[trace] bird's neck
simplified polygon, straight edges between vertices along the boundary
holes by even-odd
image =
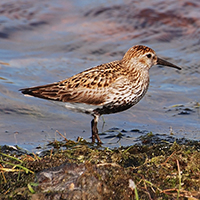
[[[130,80],[132,80],[132,82],[139,81],[144,82],[142,81],[147,82],[149,82],[149,69],[145,68],[141,68],[141,67],[127,61],[123,60],[122,65],[125,68],[123,69],[127,72],[127,76],[128,75]]]

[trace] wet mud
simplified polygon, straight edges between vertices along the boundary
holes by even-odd
[[[195,141],[187,140],[183,138],[178,140],[171,136],[166,140],[160,136],[149,133],[140,138],[137,144],[131,146],[111,149],[103,146],[94,146],[81,139],[79,142],[69,141],[62,142],[56,141],[49,143],[51,150],[42,152],[38,154],[27,153],[22,149],[2,147],[0,151],[1,169],[0,180],[0,198],[4,200],[11,199],[29,199],[33,200],[38,199],[44,200],[53,199],[122,199],[185,199],[190,198],[195,200],[200,198],[199,169],[200,165],[199,158],[199,142]]]

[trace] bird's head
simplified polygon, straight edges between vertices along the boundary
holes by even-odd
[[[158,57],[157,56],[155,52],[155,51],[148,47],[141,45],[137,45],[135,46],[134,46],[127,51],[122,60],[123,61],[124,61],[129,64],[127,65],[130,67],[137,68],[143,70],[148,70],[154,65],[162,65],[175,68],[181,70],[181,68],[173,64]]]

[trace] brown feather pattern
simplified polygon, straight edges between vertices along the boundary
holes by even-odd
[[[40,98],[56,101],[63,102],[66,108],[94,115],[94,120],[92,120],[92,140],[94,143],[95,137],[101,144],[101,141],[98,135],[97,123],[100,115],[119,112],[127,109],[139,102],[145,94],[148,88],[149,82],[149,70],[152,66],[157,64],[164,65],[178,69],[182,69],[175,65],[157,57],[154,51],[148,47],[137,45],[128,50],[121,60],[115,61],[97,66],[86,70],[62,81],[46,85],[27,88],[19,90],[24,94],[26,94]]]

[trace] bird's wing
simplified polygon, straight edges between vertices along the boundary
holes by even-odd
[[[117,80],[118,76],[119,62],[115,61],[113,62],[98,66],[85,71],[73,76],[72,77],[62,81],[51,84],[40,86],[33,87],[29,88],[25,88],[20,90],[23,94],[34,96],[40,98],[58,101],[76,103],[83,103],[95,105],[101,105],[108,101],[107,96],[108,90],[110,90],[110,86]]]
[[[26,88],[20,90],[23,94],[32,96],[36,97],[50,100],[66,102],[75,103],[84,103],[88,104],[99,105],[105,102],[105,98],[101,91],[97,89],[96,90],[92,89],[74,88],[75,89],[70,88],[66,88],[66,87],[62,85],[62,82],[58,82],[52,84],[40,86],[36,87]]]

